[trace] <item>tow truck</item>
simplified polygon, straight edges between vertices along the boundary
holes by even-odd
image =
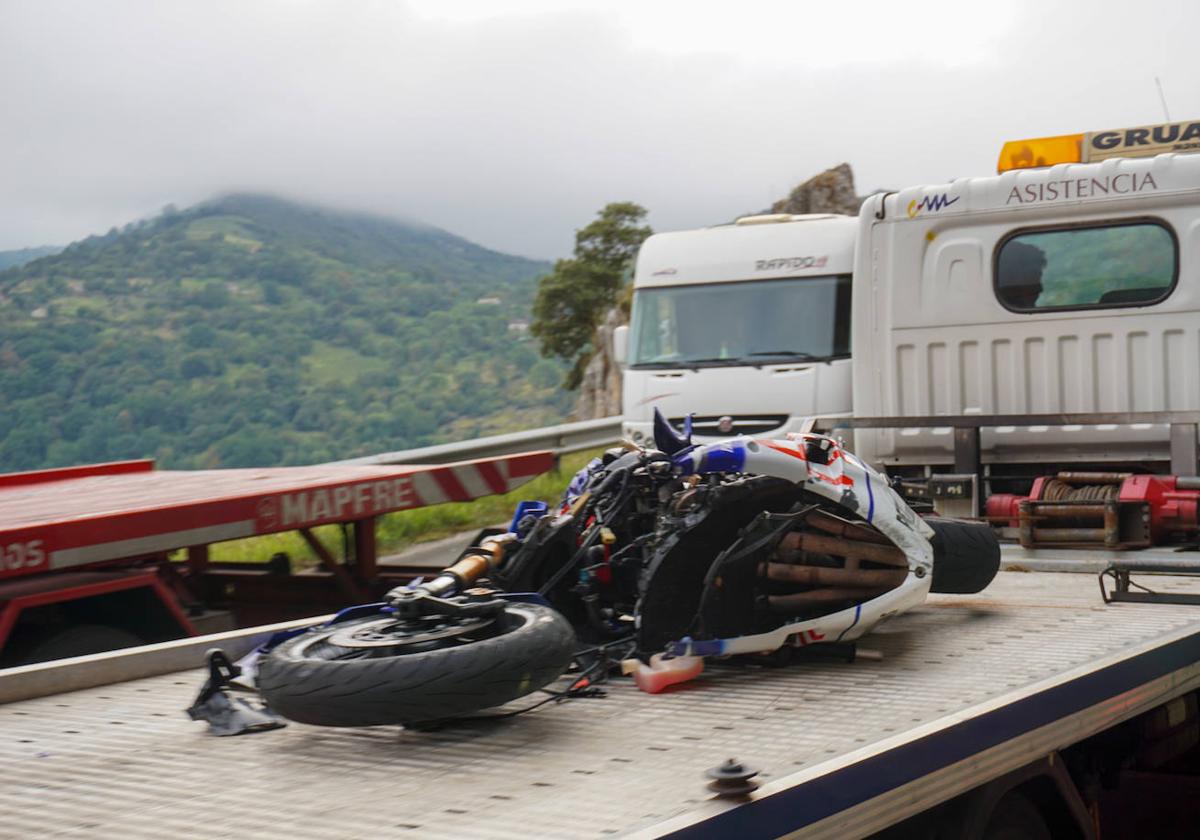
[[[195,665],[215,645],[236,658],[295,621],[0,671],[0,760],[10,772],[0,795],[0,835],[343,837],[716,837],[1189,837],[1195,835],[1194,794],[1200,785],[1200,567],[1186,551],[1196,534],[1169,528],[1168,545],[1127,552],[1101,543],[1070,551],[1042,544],[1006,548],[1005,571],[977,597],[937,596],[883,625],[849,653],[812,644],[801,662],[779,669],[730,660],[671,692],[650,696],[619,680],[604,695],[554,703],[515,717],[486,716],[430,728],[324,729],[300,725],[235,739],[215,738],[182,714],[205,675]],[[1084,153],[1116,132],[1079,136],[1076,141],[1024,141],[1000,175],[908,190],[867,203],[859,220],[876,238],[858,246],[855,275],[954,278],[973,265],[999,303],[1018,283],[998,283],[996,249],[1026,233],[1068,230],[1110,218],[1148,218],[1174,232],[1170,284],[1145,285],[1133,307],[1185,313],[1199,301],[1194,230],[1200,217],[1200,160],[1169,152],[1139,162],[1137,139],[1171,136],[1161,128],[1118,135],[1134,140],[1125,157],[1088,164]],[[983,379],[939,379],[948,348],[932,340],[908,364],[903,337],[918,339],[919,322],[880,321],[889,310],[876,307],[873,327],[892,347],[866,366],[856,347],[855,418],[837,419],[879,462],[896,467],[977,466],[969,491],[938,498],[979,505],[982,486],[1004,472],[982,470],[1009,439],[1035,463],[1054,463],[1055,439],[1092,426],[1115,439],[1095,452],[1126,442],[1119,465],[1139,446],[1147,466],[1195,476],[1200,383],[1195,318],[1160,335],[1146,323],[1122,335],[1124,383],[1144,374],[1168,406],[1097,406],[1091,424],[1070,416],[1073,409],[1048,406],[1051,423],[1032,406],[971,411],[973,404],[937,403],[1013,372],[1027,385],[1042,367],[990,364]],[[1040,300],[1018,289],[1011,298],[1012,336],[1029,348],[1035,321],[1014,317]],[[1105,181],[1110,193],[1049,199],[1047,183]],[[975,253],[949,227],[986,229],[993,250]],[[1153,179],[1157,192],[1111,193],[1116,177]],[[1103,305],[1047,312],[1054,319],[1083,326]],[[1014,193],[1023,198],[998,219],[988,202]],[[962,211],[937,230],[917,223],[924,215]],[[1191,365],[1164,370],[1179,341]],[[1136,333],[1154,334],[1157,350],[1143,357]],[[911,381],[917,389],[898,393],[887,381]],[[1040,199],[1024,203],[1028,186],[1041,184]],[[1142,409],[1163,411],[1156,421],[1137,416]]]

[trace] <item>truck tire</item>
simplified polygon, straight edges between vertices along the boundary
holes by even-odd
[[[1053,835],[1041,812],[1031,800],[1019,791],[1010,791],[998,801],[983,832],[983,840],[1052,840]]]
[[[22,664],[30,664],[98,653],[145,644],[144,640],[133,633],[123,629],[101,624],[86,624],[65,628],[35,645],[22,659]]]
[[[419,647],[413,652],[362,658],[341,658],[355,651],[328,642],[336,632],[353,631],[355,626],[378,620],[374,617],[318,628],[282,642],[261,660],[257,680],[259,692],[272,710],[294,721],[322,726],[364,726],[414,723],[453,717],[500,705],[537,690],[561,675],[572,661],[575,645],[574,631],[563,617],[548,607],[528,604],[509,604],[497,621],[503,624],[496,635],[448,647]]]
[[[931,541],[934,552],[931,592],[949,594],[973,594],[981,591],[991,583],[1000,567],[1000,545],[993,529],[987,524],[931,516],[924,521],[935,531]]]

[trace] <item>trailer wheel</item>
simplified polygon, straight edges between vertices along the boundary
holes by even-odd
[[[500,705],[537,690],[563,673],[571,662],[575,645],[574,631],[565,619],[551,608],[527,604],[510,604],[487,630],[465,627],[456,635],[453,627],[432,639],[373,650],[368,647],[347,647],[335,642],[357,632],[372,635],[371,624],[380,625],[378,616],[317,628],[281,643],[262,659],[258,674],[258,689],[272,710],[296,722],[328,726],[364,726],[414,723],[453,717]]]
[[[930,517],[924,521],[935,531],[931,541],[934,552],[931,592],[950,594],[973,594],[981,591],[991,583],[1000,567],[1000,546],[994,530],[987,524],[937,517]]]

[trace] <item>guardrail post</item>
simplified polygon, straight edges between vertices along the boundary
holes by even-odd
[[[352,599],[354,603],[363,603],[366,599],[365,592],[334,557],[314,533],[309,528],[300,528],[299,533],[319,559],[322,565],[331,575],[345,597]]]
[[[1196,476],[1198,464],[1197,423],[1175,423],[1170,425],[1170,465],[1172,474],[1182,476]]]
[[[195,545],[187,547],[187,563],[192,573],[197,576],[203,575],[209,569],[209,547],[206,543],[201,545]]]
[[[979,498],[982,493],[983,481],[981,473],[980,442],[980,427],[955,427],[954,432],[954,469],[957,474],[964,475],[968,474],[975,476],[974,489],[971,501],[971,516],[979,516]]]
[[[375,578],[377,571],[376,557],[377,557],[375,521],[374,516],[354,521],[353,525],[354,533],[354,555],[356,570],[361,580],[369,582]]]

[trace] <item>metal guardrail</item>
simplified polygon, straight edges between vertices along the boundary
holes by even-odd
[[[561,455],[617,442],[620,437],[622,417],[614,416],[471,440],[379,454],[332,462],[341,465],[438,464],[525,452],[549,450]]]

